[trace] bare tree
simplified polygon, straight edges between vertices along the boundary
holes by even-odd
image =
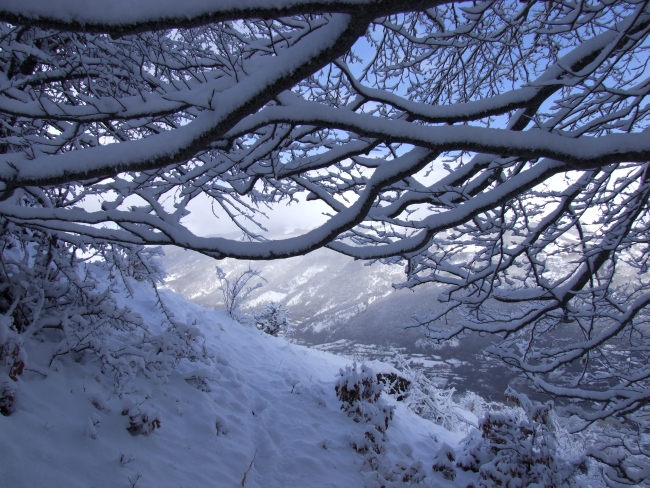
[[[0,211],[3,228],[31,228],[73,244],[81,238],[124,245],[173,244],[219,258],[274,259],[299,255],[324,246],[356,258],[406,263],[408,288],[432,281],[447,286],[439,299],[448,305],[441,313],[417,319],[432,339],[443,340],[471,331],[496,335],[490,352],[525,373],[543,391],[572,400],[572,411],[590,423],[614,416],[647,434],[650,396],[649,286],[650,218],[649,56],[650,6],[644,0],[490,1],[468,3],[439,0],[265,0],[158,2],[116,0],[82,8],[67,0],[5,0],[0,7]],[[259,221],[264,209],[296,201],[301,193],[330,207],[327,223],[292,239],[268,240]],[[194,235],[183,222],[193,201],[206,201],[234,220],[249,241]],[[640,471],[616,466],[611,478],[634,479]],[[102,200],[101,209],[89,210],[96,199]],[[644,444],[629,450],[644,456]]]
[[[217,277],[222,294],[225,308],[231,318],[242,319],[242,314],[241,307],[251,293],[263,285],[262,281],[249,285],[250,282],[257,279],[265,281],[260,272],[250,267],[240,273],[236,273],[229,279],[224,271],[218,265],[216,268]]]

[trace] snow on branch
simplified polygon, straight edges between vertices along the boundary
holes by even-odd
[[[140,1],[135,4],[126,0],[118,0],[109,4],[95,1],[91,6],[82,1],[55,0],[45,3],[35,0],[23,2],[8,0],[0,10],[0,20],[15,24],[30,24],[41,27],[75,31],[123,35],[151,30],[197,27],[211,23],[252,18],[273,18],[301,14],[340,13],[356,13],[365,8],[376,9],[377,16],[400,12],[404,3],[397,0],[231,0],[215,2],[204,0],[190,0],[181,4],[170,0],[162,1]],[[443,2],[439,0],[418,0],[411,2],[410,9],[434,7]]]

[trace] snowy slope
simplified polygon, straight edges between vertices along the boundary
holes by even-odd
[[[350,357],[370,357],[377,360],[393,355],[392,348],[397,347],[408,360],[417,361],[432,354],[430,344],[422,340],[422,330],[415,328],[404,329],[404,325],[413,324],[412,314],[426,315],[439,306],[436,297],[441,290],[431,283],[412,290],[405,289],[395,290],[391,284],[402,282],[405,278],[403,266],[375,263],[371,266],[326,249],[317,250],[307,255],[280,261],[256,261],[251,263],[227,259],[218,261],[195,252],[168,247],[162,259],[168,272],[164,286],[206,307],[223,307],[223,298],[215,272],[215,266],[219,266],[232,278],[250,267],[260,271],[265,280],[262,287],[255,290],[242,306],[258,310],[265,301],[282,301],[291,312],[291,320],[294,326],[288,335],[292,341],[329,350]],[[433,351],[443,360],[425,369],[427,373],[461,392],[474,391],[487,398],[502,400],[505,389],[510,384],[529,394],[534,394],[515,373],[502,363],[483,355],[482,351],[492,343],[493,338],[469,334],[462,342],[462,347],[453,347],[457,342]]]
[[[353,421],[341,408],[334,390],[335,377],[346,359],[292,344],[230,320],[224,313],[205,309],[167,290],[161,296],[180,322],[193,323],[203,332],[206,347],[213,359],[206,364],[180,363],[164,385],[143,377],[117,389],[108,375],[101,374],[97,363],[75,363],[70,356],[54,362],[46,377],[29,371],[20,379],[15,412],[8,417],[0,416],[0,484],[4,487],[138,487],[361,487],[367,484],[372,469],[351,446],[350,436],[363,435],[365,425]],[[395,416],[388,429],[384,455],[385,462],[407,465],[421,459],[427,474],[425,486],[466,486],[468,480],[463,472],[452,484],[431,470],[431,461],[443,441],[456,446],[460,437],[424,420],[390,398],[386,401],[396,404]],[[133,282],[138,300],[132,307],[154,325],[162,320],[154,296],[145,284]],[[160,426],[148,435],[131,435],[127,430],[130,416],[143,416],[160,420]]]

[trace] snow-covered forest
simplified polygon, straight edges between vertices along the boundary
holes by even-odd
[[[643,485],[650,479],[650,278],[649,1],[637,0],[506,0],[463,2],[439,0],[212,0],[160,1],[2,0],[0,16],[0,484],[10,486],[208,486],[355,486],[480,486]],[[291,322],[284,303],[263,303],[251,317],[240,311],[248,285],[216,268],[222,259],[283,260],[321,249],[403,270],[395,288],[437,290],[423,299],[436,304],[414,315],[408,324],[434,345],[476,334],[490,339],[485,352],[517,373],[552,403],[539,403],[510,388],[499,405],[468,396],[454,399],[404,362],[401,372],[383,365],[355,364],[272,337]],[[225,291],[227,314],[200,309],[163,288],[162,244],[194,250],[214,259],[215,279]],[[280,237],[268,231],[296,215],[313,223],[309,229]],[[411,388],[400,394],[380,380],[407,378]]]

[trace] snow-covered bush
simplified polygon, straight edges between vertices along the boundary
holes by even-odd
[[[395,488],[420,484],[426,479],[426,472],[423,462],[416,460],[391,459],[387,454],[385,447],[386,431],[393,417],[394,407],[388,404],[381,397],[385,384],[379,381],[378,376],[369,366],[362,364],[359,368],[356,362],[340,370],[335,385],[336,395],[342,403],[341,408],[356,422],[365,424],[362,432],[354,431],[348,434],[348,440],[353,449],[362,456],[364,468],[364,488]]]
[[[339,399],[343,402],[341,409],[348,411],[352,410],[361,403],[375,403],[380,397],[382,390],[382,386],[380,385],[374,372],[369,366],[363,364],[358,369],[355,361],[352,366],[346,366],[345,369],[340,369],[335,386],[335,390]]]
[[[165,256],[161,246],[153,247],[135,246],[127,251],[123,249],[117,248],[112,253],[107,253],[103,256],[109,266],[126,276],[135,278],[138,281],[147,281],[155,284],[163,282],[166,276],[166,272],[162,263],[162,256]]]
[[[420,370],[414,370],[396,349],[392,350],[398,363],[398,367],[402,374],[410,383],[404,401],[407,407],[422,417],[444,427],[448,430],[457,430],[465,421],[464,417],[459,415],[458,408],[453,399],[454,389],[445,389],[439,387]]]
[[[379,431],[376,426],[372,424],[367,424],[363,433],[353,433],[348,435],[348,439],[350,444],[357,453],[370,455],[367,460],[373,461],[374,456],[382,454],[384,451],[384,433]],[[372,465],[373,469],[376,469],[376,466]]]
[[[374,372],[369,366],[362,364],[358,370],[355,361],[352,367],[348,366],[344,369],[340,369],[335,386],[336,395],[342,402],[341,409],[347,412],[357,422],[372,422],[380,433],[384,433],[392,417],[394,408],[380,401],[380,396],[383,389]]]
[[[405,401],[408,407],[420,416],[442,426],[448,430],[455,430],[463,418],[457,415],[457,408],[453,400],[454,388],[448,389],[439,388],[428,378],[423,374],[419,374],[411,383],[408,396]]]
[[[444,478],[450,480],[454,480],[456,476],[456,454],[453,448],[444,442],[434,457],[432,467],[434,471],[441,472]]]
[[[8,415],[13,412],[16,387],[15,383],[23,373],[26,359],[21,339],[12,327],[12,318],[3,314],[0,318],[0,414],[4,415]]]
[[[261,275],[260,271],[249,268],[237,274],[233,277],[229,277],[218,265],[216,271],[219,282],[219,287],[222,293],[225,307],[230,317],[236,319],[241,318],[241,308],[243,303],[250,295],[255,290],[263,285],[261,281],[252,286],[248,284],[256,278],[261,280],[266,281]]]
[[[455,402],[458,407],[472,413],[477,417],[480,418],[489,410],[500,410],[505,405],[497,402],[489,402],[473,391],[467,391],[462,394],[455,397]]]
[[[14,410],[14,404],[16,389],[15,385],[5,380],[0,383],[0,414],[7,416],[11,414]]]
[[[406,486],[411,486],[424,484],[426,476],[424,464],[420,461],[406,461],[402,460],[392,463],[378,457],[373,458],[380,463],[375,469],[365,475],[364,488],[402,488]]]
[[[290,310],[278,302],[272,301],[264,305],[264,306],[259,312],[254,314],[255,323],[258,328],[271,335],[276,336],[281,332],[286,332],[290,327]]]
[[[380,398],[383,387],[373,370],[363,363],[358,369],[355,361],[352,367],[348,366],[340,370],[335,385],[335,389],[337,396],[342,403],[341,408],[356,422],[362,422],[367,424],[363,433],[350,434],[349,439],[351,445],[357,452],[366,455],[365,463],[373,470],[377,471],[382,461],[378,457],[384,453],[384,441],[386,430],[393,417],[394,407],[387,404]]]
[[[164,274],[160,259],[162,249],[131,245],[118,245],[81,238],[64,241],[47,232],[16,226],[0,219],[0,337],[0,408],[4,414],[12,413],[14,397],[19,391],[17,379],[26,369],[47,376],[47,366],[67,357],[80,361],[94,361],[100,364],[102,372],[110,377],[118,388],[122,388],[139,373],[163,382],[180,360],[205,361],[207,354],[200,339],[200,333],[194,327],[174,320],[173,315],[165,306],[156,287]],[[150,286],[157,295],[160,314],[160,327],[146,326],[141,316],[123,303],[135,294],[136,281],[147,282],[136,286]]]
[[[364,488],[393,488],[421,484],[427,475],[422,461],[391,460],[386,454],[384,443],[388,426],[393,417],[394,407],[386,403],[381,397],[384,384],[380,382],[372,369],[363,363],[358,369],[356,361],[351,367],[347,366],[339,371],[335,387],[338,398],[342,401],[341,409],[347,412],[355,422],[366,423],[363,433],[350,433],[347,438],[355,451],[363,455],[364,467],[368,470],[365,474]]]
[[[586,470],[586,466],[583,458],[565,460],[556,446],[554,428],[550,419],[551,403],[532,402],[524,395],[508,388],[507,397],[521,408],[500,412],[487,412],[480,422],[478,430],[474,430],[463,440],[463,447],[457,458],[457,466],[465,470],[470,470],[478,473],[481,487],[489,488],[498,486],[552,488],[567,485],[578,472]]]
[[[393,372],[389,372],[387,373],[377,373],[378,381],[384,385],[384,391],[388,394],[392,396],[398,401],[403,401],[406,399],[411,383],[412,382],[404,377]]]
[[[147,436],[157,429],[161,427],[160,412],[145,409],[141,406],[130,403],[123,408],[122,415],[128,417],[128,424],[126,428],[129,433],[134,436],[141,435]]]

